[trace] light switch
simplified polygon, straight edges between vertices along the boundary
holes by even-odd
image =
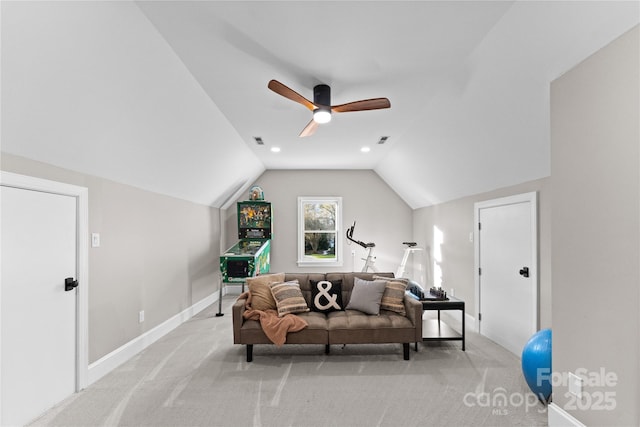
[[[95,248],[100,247],[100,234],[98,233],[92,233],[91,236],[91,246]]]

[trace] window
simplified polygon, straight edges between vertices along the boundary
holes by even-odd
[[[298,266],[342,266],[341,211],[342,197],[298,197]]]

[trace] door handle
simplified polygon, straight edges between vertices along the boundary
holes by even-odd
[[[529,276],[529,268],[527,267],[523,267],[523,268],[519,270],[519,274],[526,278],[530,277]]]
[[[71,278],[65,278],[65,291],[71,291],[77,287],[78,285],[78,281],[70,277]]]

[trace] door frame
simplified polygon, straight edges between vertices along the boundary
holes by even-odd
[[[76,244],[76,276],[80,285],[76,288],[76,365],[75,392],[86,388],[88,379],[88,291],[89,285],[88,262],[89,235],[88,230],[88,188],[4,171],[0,171],[0,185],[2,186],[48,193],[76,197],[76,217],[77,221]],[[0,418],[2,413],[1,400],[0,394]],[[0,346],[2,345],[0,336]]]
[[[481,334],[481,321],[476,317],[480,311],[480,300],[481,296],[480,289],[480,276],[479,272],[480,264],[480,230],[478,225],[480,218],[480,210],[488,208],[492,208],[520,203],[529,203],[530,208],[531,228],[531,249],[532,257],[530,269],[530,276],[532,285],[535,289],[533,302],[534,306],[533,312],[535,317],[531,320],[535,330],[539,330],[539,295],[538,262],[538,223],[537,214],[538,210],[537,206],[538,196],[537,191],[515,195],[474,203],[474,275],[476,320],[475,325],[477,333]]]

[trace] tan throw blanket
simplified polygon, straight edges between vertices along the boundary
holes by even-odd
[[[251,308],[251,293],[247,291],[240,295],[238,299],[246,298],[245,307],[243,314],[243,318],[249,320],[255,320],[259,321],[266,336],[277,346],[283,345],[286,341],[286,336],[288,332],[296,332],[305,328],[309,325],[305,320],[294,314],[287,314],[280,318],[276,310],[255,310]]]

